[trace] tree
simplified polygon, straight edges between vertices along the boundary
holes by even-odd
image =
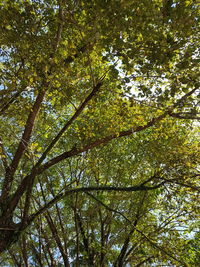
[[[1,178],[0,217],[0,250],[2,257],[1,266],[143,266],[166,264],[170,266],[191,266],[199,261],[197,234],[198,197],[200,191],[199,180],[199,149],[198,145],[199,95],[199,49],[199,14],[198,1],[124,0],[96,0],[90,1],[40,0],[14,1],[0,1],[1,39],[1,83],[0,92],[1,148],[0,153],[2,162],[0,166]],[[191,261],[183,254],[188,247],[192,253]]]

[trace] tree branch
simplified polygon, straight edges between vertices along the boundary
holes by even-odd
[[[17,168],[21,158],[29,143],[32,132],[37,114],[38,114],[40,107],[45,95],[45,90],[41,91],[40,91],[31,110],[29,114],[21,140],[16,151],[13,159],[10,166],[7,169],[3,185],[2,194],[1,199],[4,200],[8,195],[11,188],[11,186],[13,179],[14,174]]]
[[[182,182],[177,181],[177,179],[172,179],[174,180],[167,179],[162,177],[162,181],[163,180],[169,183],[180,185],[184,187],[190,188],[199,192],[200,192],[200,187],[198,186],[197,186],[190,184],[186,184]]]
[[[146,125],[140,126],[135,127],[137,128],[132,128],[128,130],[105,137],[97,140],[85,146],[78,148],[76,146],[71,149],[72,150],[67,151],[56,157],[55,157],[39,167],[35,166],[33,168],[31,174],[26,176],[18,187],[12,199],[11,198],[10,209],[12,210],[15,208],[19,200],[25,191],[29,183],[29,179],[34,179],[36,175],[40,174],[51,167],[52,166],[65,159],[75,156],[79,154],[87,151],[91,149],[107,143],[113,140],[121,137],[128,136],[134,133],[142,131],[154,125],[163,119],[172,112],[172,110],[183,102],[187,99],[187,97],[193,94],[196,90],[196,88],[186,94],[178,100],[162,114],[159,116],[150,120]],[[85,100],[83,104],[84,105],[88,104],[85,102],[89,101],[92,96],[93,92],[90,92],[92,93],[88,96],[89,100]],[[71,119],[72,121],[68,121],[70,124],[75,119],[72,119],[73,117]],[[99,87],[95,89],[98,90],[101,85],[101,83],[98,85]],[[55,142],[60,138],[60,136],[56,138]],[[76,113],[73,115],[77,114],[76,116],[78,116],[78,114]],[[66,124],[65,127],[69,127]],[[81,112],[81,108],[79,112]],[[46,155],[43,156],[46,157]]]
[[[47,211],[47,210],[59,201],[65,197],[71,194],[82,192],[87,193],[87,192],[98,191],[106,191],[127,192],[146,191],[153,190],[159,188],[167,182],[162,182],[157,185],[153,186],[145,186],[141,185],[129,187],[123,187],[107,186],[103,186],[99,187],[99,186],[88,187],[76,188],[67,190],[64,192],[59,194],[45,205],[45,206],[40,209],[35,213],[30,216],[28,221],[27,226],[40,215]]]
[[[162,247],[158,245],[157,244],[156,242],[152,240],[145,234],[136,227],[130,219],[129,219],[122,213],[117,210],[111,208],[101,201],[97,201],[100,203],[102,203],[105,208],[109,210],[119,214],[127,220],[137,232],[141,234],[152,246],[158,249],[165,254],[176,261],[184,265],[185,266],[186,266],[185,263],[176,258],[172,253],[167,251]],[[121,266],[120,264],[119,266]]]
[[[114,139],[121,137],[128,136],[134,133],[139,132],[148,128],[152,126],[166,117],[166,116],[171,114],[173,109],[178,106],[182,103],[191,95],[198,89],[196,88],[195,88],[189,92],[182,97],[178,100],[161,115],[149,121],[146,125],[142,126],[139,126],[134,129],[134,128],[129,129],[129,130],[114,134],[95,141],[79,149],[75,147],[68,151],[52,159],[46,163],[39,169],[38,168],[38,173],[40,173],[61,161],[65,159],[79,154],[83,152],[85,152],[91,149],[107,143]]]
[[[184,115],[181,113],[170,113],[170,116],[181,119],[187,119],[196,120],[200,120],[200,117],[193,115],[195,114],[189,113],[185,113]]]
[[[80,230],[81,235],[83,240],[83,244],[88,257],[88,260],[89,266],[93,266],[94,262],[93,264],[93,258],[90,247],[89,246],[89,239],[86,234],[84,229],[81,217],[77,211],[75,209],[74,212],[75,210],[75,215],[77,222],[77,224]]]
[[[173,107],[173,109],[177,107],[181,104],[184,103],[185,100],[194,93],[195,93],[195,92],[198,88],[195,86],[196,87],[184,95],[178,100],[176,102],[172,107]]]
[[[53,47],[53,53],[55,53],[57,51],[61,38],[63,27],[63,13],[62,0],[59,0],[61,1],[57,1],[59,2],[59,6],[58,19],[59,19],[57,32],[56,34],[55,43]]]
[[[18,91],[12,96],[11,97],[7,102],[8,103],[4,103],[0,108],[0,116],[4,113],[15,100],[19,97],[21,93],[25,91],[26,87],[27,86],[22,86],[22,89],[19,91]],[[22,63],[19,68],[16,74],[16,78],[18,74],[19,74],[21,70],[24,66],[24,58],[21,58]]]
[[[62,154],[52,159],[46,163],[41,166],[38,170],[38,175],[52,166],[65,159],[79,154],[87,151],[91,149],[107,143],[111,141],[112,140],[122,137],[128,136],[134,133],[142,131],[152,126],[156,123],[163,119],[167,114],[166,115],[165,113],[161,115],[155,118],[154,118],[145,125],[143,126],[137,126],[136,128],[132,128],[128,130],[105,137],[97,140],[81,148],[74,147],[69,151],[65,152]]]
[[[1,149],[0,153],[2,153],[0,155],[2,159],[3,164],[5,171],[6,171],[9,165],[7,159],[6,151],[5,150],[2,140],[1,136],[0,138],[0,151]]]
[[[78,49],[77,53],[73,54],[75,55],[69,56],[64,60],[65,65],[66,64],[68,64],[73,62],[74,60],[74,59],[78,58],[80,54],[86,52],[87,50],[90,46],[90,44],[85,44],[87,45],[84,45]]]
[[[4,115],[3,114],[9,107],[20,95],[23,91],[19,91],[15,93],[7,102],[8,103],[4,103],[0,108],[0,115]]]
[[[140,213],[141,213],[142,206],[143,206],[146,194],[144,194],[141,200],[139,205],[138,206],[135,220],[131,229],[128,235],[125,240],[120,252],[114,264],[114,267],[119,267],[124,265],[124,262],[127,257],[127,251],[130,241],[131,236],[132,236],[136,229],[136,227],[141,217]]]
[[[93,89],[89,95],[86,98],[83,102],[77,109],[74,114],[68,122],[67,120],[67,122],[57,135],[52,141],[47,148],[38,161],[36,165],[37,168],[42,162],[43,162],[47,155],[54,146],[59,139],[60,139],[63,134],[70,126],[73,122],[80,114],[86,106],[88,103],[94,96],[99,90],[101,87],[103,83],[100,80],[93,88]]]

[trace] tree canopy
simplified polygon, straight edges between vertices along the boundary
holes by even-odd
[[[199,78],[200,12],[198,0],[25,0],[0,0],[0,155],[1,159],[0,170],[0,249],[1,257],[0,266],[115,266],[200,266],[199,219],[200,172],[199,165],[200,152],[199,145]]]

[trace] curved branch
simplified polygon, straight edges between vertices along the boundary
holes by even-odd
[[[85,193],[95,191],[105,191],[110,192],[108,191],[125,192],[130,192],[143,191],[147,191],[157,189],[159,188],[167,182],[162,182],[157,185],[153,186],[147,186],[141,185],[129,187],[125,187],[105,186],[95,186],[70,189],[65,191],[66,192],[61,193],[56,196],[43,207],[40,209],[35,213],[30,216],[27,224],[26,227],[32,223],[37,217],[45,212],[55,204],[62,199],[67,196],[71,194],[82,192]]]

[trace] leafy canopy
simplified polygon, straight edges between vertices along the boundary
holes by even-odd
[[[199,97],[199,25],[200,12],[198,1],[192,0],[68,0],[29,0],[23,1],[0,0],[0,7],[0,75],[0,154],[1,158],[0,173],[1,196],[0,201],[0,250],[2,257],[1,266],[150,266],[197,266],[199,261],[198,222],[199,206],[199,147],[198,143]]]

